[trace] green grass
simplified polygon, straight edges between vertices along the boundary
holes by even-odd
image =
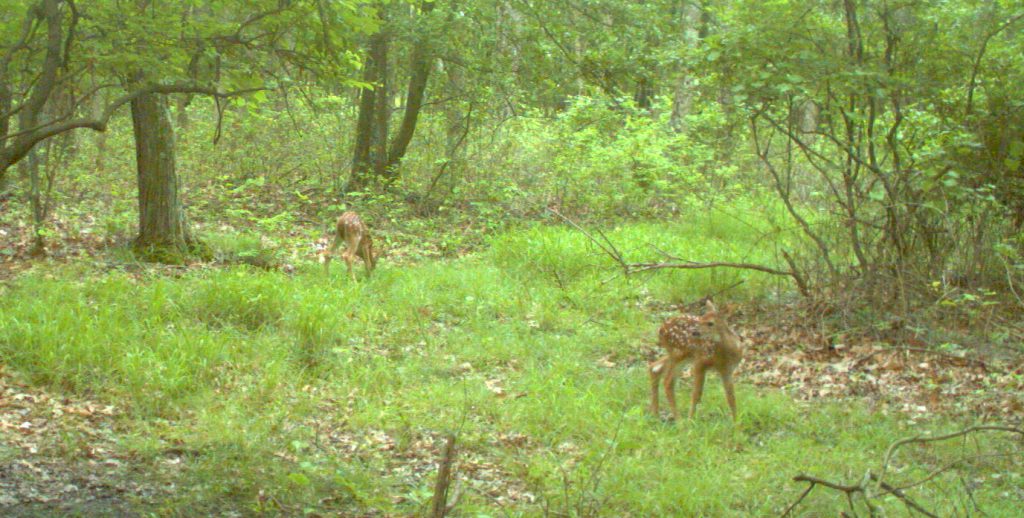
[[[95,396],[126,408],[122,447],[142,463],[157,464],[169,444],[193,450],[174,498],[164,503],[164,512],[234,509],[252,513],[261,490],[293,509],[320,509],[347,514],[374,509],[393,514],[415,514],[425,507],[433,480],[431,447],[446,432],[459,428],[462,458],[491,471],[481,478],[506,480],[516,491],[532,493],[506,509],[515,516],[551,513],[619,515],[745,516],[777,514],[803,490],[789,480],[800,471],[850,483],[877,466],[885,447],[896,438],[921,432],[898,417],[872,413],[855,404],[798,405],[779,392],[761,390],[739,380],[740,421],[732,425],[717,381],[711,381],[698,419],[671,425],[646,415],[647,381],[644,358],[663,314],[648,308],[656,302],[687,301],[747,279],[723,297],[740,301],[765,295],[777,284],[772,277],[732,271],[673,271],[626,279],[612,274],[615,265],[580,234],[558,227],[536,227],[493,237],[488,250],[470,257],[404,266],[383,263],[371,278],[352,284],[340,269],[327,280],[317,264],[304,264],[294,276],[243,267],[194,271],[180,278],[91,271],[86,267],[37,268],[0,293],[0,359],[38,384]],[[651,257],[647,243],[694,260],[713,258],[770,263],[743,227],[706,219],[679,226],[630,225],[608,233],[634,261]],[[907,450],[900,478],[924,474],[956,449],[954,444]],[[1001,493],[1021,480],[1005,478],[977,488],[974,496],[992,516],[1012,515],[1014,504]],[[800,516],[832,515],[845,504],[838,494],[818,489],[799,507]],[[486,488],[470,488],[458,509],[466,516],[502,514]],[[947,515],[957,503],[935,489],[921,488],[914,497]],[[1008,468],[994,460],[976,466],[980,477]],[[882,500],[889,513],[905,512],[898,500]],[[949,423],[935,422],[928,427],[944,431]]]

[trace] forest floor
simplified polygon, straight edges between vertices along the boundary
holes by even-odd
[[[0,432],[3,438],[0,455],[0,508],[5,516],[132,516],[161,510],[161,503],[172,500],[186,463],[199,453],[169,446],[159,461],[136,462],[132,454],[119,447],[119,411],[116,407],[30,385],[4,369],[0,371]],[[851,401],[910,423],[948,416],[980,422],[1020,423],[1024,399],[1024,363],[993,363],[921,349],[866,345],[837,349],[808,349],[805,344],[822,342],[807,331],[761,324],[741,328],[757,355],[746,359],[739,373],[743,382],[761,389],[779,389],[801,405],[824,399]],[[331,437],[348,445],[345,449],[356,451],[360,442],[388,455],[392,452],[412,467],[407,475],[428,478],[435,474],[441,441],[426,439],[412,453],[396,449],[393,441],[385,435],[370,432],[365,437]],[[520,484],[505,479],[498,469],[482,460],[463,459],[458,466],[458,475],[487,481],[492,495],[500,502],[535,498]],[[510,443],[526,442],[529,438],[514,435],[497,438]],[[497,384],[488,387],[498,397],[508,397]],[[601,359],[608,368],[618,368],[611,359]],[[253,502],[267,508],[269,502]],[[1024,502],[1024,492],[1016,496]]]
[[[111,244],[101,239],[70,245],[54,259],[33,261],[16,251],[0,256],[0,496],[0,512],[6,516],[269,515],[419,516],[428,509],[446,435],[458,436],[453,491],[455,515],[779,515],[807,486],[790,480],[802,472],[844,485],[877,468],[888,446],[902,437],[951,432],[972,425],[1020,426],[1024,407],[1024,359],[1015,327],[995,320],[935,323],[934,329],[883,324],[836,332],[799,303],[766,299],[773,281],[752,279],[726,297],[746,300],[734,324],[748,351],[738,373],[741,418],[732,425],[716,380],[711,383],[697,419],[672,425],[645,414],[648,393],[645,363],[658,354],[652,336],[660,321],[716,286],[735,284],[731,275],[667,273],[638,281],[608,278],[608,264],[584,239],[568,230],[545,227],[487,238],[485,245],[452,258],[439,246],[397,243],[374,276],[351,284],[338,267],[326,282],[309,245],[290,254],[295,273],[210,264],[171,269],[139,265],[96,250]],[[891,477],[909,483],[937,474],[911,491],[915,502],[943,514],[1008,516],[1024,502],[1021,441],[992,433],[983,439],[909,448]],[[846,506],[845,494],[820,487],[797,506],[796,515],[833,514]],[[637,232],[666,249],[692,238],[678,229],[643,225],[609,232],[625,242]],[[871,504],[906,512],[906,500],[889,496]],[[678,390],[685,406],[689,379],[685,374]],[[978,339],[982,324],[993,330]]]

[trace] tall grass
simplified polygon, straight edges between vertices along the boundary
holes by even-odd
[[[560,227],[539,226],[493,237],[488,250],[475,256],[402,267],[384,262],[372,277],[353,283],[338,269],[327,279],[315,264],[303,265],[294,276],[242,267],[192,272],[177,279],[64,267],[39,269],[18,279],[0,296],[0,359],[39,384],[96,396],[127,409],[125,447],[156,464],[169,441],[198,451],[167,510],[251,512],[260,490],[298,509],[330,504],[332,512],[417,514],[430,490],[432,473],[405,470],[411,459],[433,460],[422,441],[458,428],[463,458],[488,465],[507,486],[532,494],[507,505],[513,514],[535,515],[547,511],[570,514],[747,516],[777,514],[800,491],[788,479],[801,470],[841,478],[873,468],[888,442],[911,431],[904,422],[848,404],[796,405],[782,394],[739,382],[740,421],[732,425],[717,381],[711,381],[698,419],[672,426],[645,414],[647,391],[646,356],[662,314],[650,302],[690,300],[746,280],[720,297],[737,301],[772,292],[775,280],[757,273],[707,270],[662,272],[625,279],[615,273],[615,265],[580,234]],[[649,244],[694,260],[714,258],[771,263],[772,257],[745,226],[707,217],[681,224],[623,226],[606,232],[633,261],[657,256]],[[494,515],[496,504],[485,488],[468,492],[460,507],[464,514]],[[821,490],[800,508],[807,513],[832,514],[843,502]],[[998,497],[999,485],[986,485],[975,494],[994,515],[1012,506]],[[360,447],[331,449],[330,434],[351,434]],[[943,496],[923,488],[918,498],[941,509],[951,509]],[[991,473],[1011,468],[995,460],[977,468]],[[371,438],[382,434],[395,445],[375,450]],[[911,458],[926,460],[944,451],[941,446]],[[886,504],[893,513],[902,509],[897,501]],[[906,473],[925,472],[908,464]]]

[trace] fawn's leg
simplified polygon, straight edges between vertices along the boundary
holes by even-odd
[[[333,239],[331,244],[326,251],[323,256],[323,262],[326,275],[329,275],[329,265],[340,244],[340,240],[337,235]]]
[[[371,268],[371,259],[369,250],[365,247],[361,247],[359,250],[359,254],[363,261],[367,276],[368,279],[372,273]]]
[[[706,361],[697,360],[694,363],[692,371],[693,382],[694,384],[691,396],[691,403],[689,415],[691,419],[695,416],[696,408],[702,397],[706,371],[709,365]]]
[[[347,264],[349,275],[352,281],[356,280],[352,267],[352,263],[356,260],[356,255],[359,251],[359,247],[362,236],[361,232],[356,231],[354,232],[349,232],[346,236],[346,250],[344,257]]]
[[[670,354],[662,371],[664,376],[663,385],[667,400],[671,410],[673,419],[679,420],[679,414],[676,403],[675,396],[675,387],[676,367],[680,360]]]
[[[726,397],[727,403],[729,407],[734,421],[736,420],[737,414],[734,390],[734,386],[731,372],[721,372],[721,377]]]
[[[356,280],[355,276],[353,272],[352,264],[354,261],[354,257],[347,253],[343,256],[346,263],[349,276],[352,281]]]
[[[664,372],[665,364],[670,357],[667,355],[649,364],[649,370],[651,393],[651,397],[650,412],[656,416],[659,414],[659,391],[660,379]]]

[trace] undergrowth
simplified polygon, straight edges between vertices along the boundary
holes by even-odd
[[[560,227],[538,226],[494,236],[482,253],[409,265],[382,264],[372,277],[353,283],[338,269],[327,279],[317,264],[302,262],[294,275],[240,266],[190,271],[180,276],[95,270],[90,266],[38,266],[0,290],[0,359],[37,384],[98,397],[125,409],[121,446],[142,464],[159,464],[168,448],[191,451],[178,491],[162,505],[165,512],[271,511],[416,514],[428,505],[439,438],[448,431],[458,431],[464,496],[458,508],[465,515],[491,516],[503,508],[513,514],[740,516],[777,514],[803,490],[789,480],[799,471],[851,480],[874,468],[889,442],[922,429],[898,417],[843,403],[797,404],[783,394],[739,382],[740,420],[730,422],[717,380],[711,382],[698,418],[672,426],[646,414],[647,373],[657,323],[672,312],[663,303],[688,302],[730,286],[719,298],[742,302],[775,296],[778,280],[761,274],[728,270],[674,271],[628,278],[613,274],[616,265],[579,233]],[[657,248],[702,258],[771,263],[775,258],[753,243],[748,226],[708,217],[677,225],[632,224],[607,232],[631,259],[649,258]],[[1010,516],[1016,505],[1006,495],[1021,484],[1019,469],[1005,459],[977,460],[976,475],[988,481],[975,487],[972,497],[992,515]],[[900,475],[921,475],[955,445],[909,450]],[[832,514],[845,503],[837,495],[818,490],[800,505],[801,515]],[[940,490],[924,486],[915,497],[946,515],[961,508]],[[904,510],[899,499],[881,501],[892,514]],[[945,430],[949,424],[937,419],[925,428]],[[271,495],[278,508],[268,508],[262,495]]]

